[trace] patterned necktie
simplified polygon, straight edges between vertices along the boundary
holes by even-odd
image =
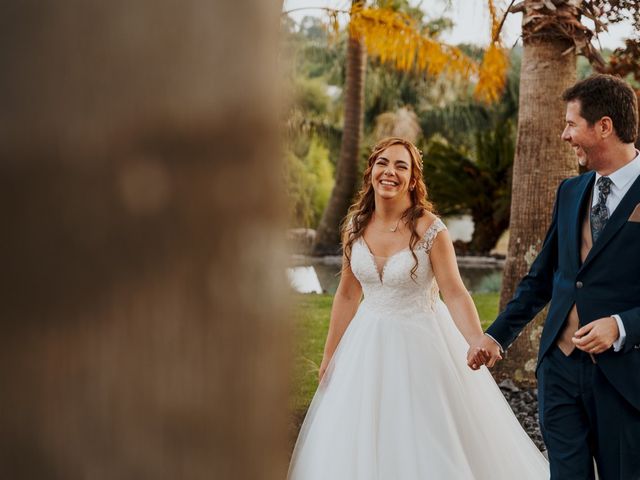
[[[597,204],[591,208],[590,216],[592,239],[594,243],[595,243],[605,226],[609,218],[609,211],[606,205],[606,201],[609,194],[610,194],[612,182],[610,178],[602,176],[597,182],[597,185],[599,192]]]

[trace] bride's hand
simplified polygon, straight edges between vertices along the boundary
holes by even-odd
[[[474,370],[478,369],[483,365],[484,365],[490,360],[490,356],[488,352],[484,349],[479,347],[470,347],[467,353],[467,365]]]
[[[483,364],[492,369],[496,362],[502,359],[500,347],[496,342],[486,335],[482,335],[479,341],[474,341],[470,342],[470,347],[467,356],[467,365],[473,370],[478,370]]]

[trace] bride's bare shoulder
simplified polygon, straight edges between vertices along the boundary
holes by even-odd
[[[436,215],[431,212],[425,212],[417,221],[417,225],[416,225],[418,233],[424,235],[428,229],[438,218]]]

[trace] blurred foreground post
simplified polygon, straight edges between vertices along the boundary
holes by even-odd
[[[282,479],[286,470],[287,347],[282,307],[279,246],[280,214],[275,61],[281,2],[254,0],[215,2],[200,0],[70,1],[5,1],[0,18],[0,268],[0,479],[24,479]]]

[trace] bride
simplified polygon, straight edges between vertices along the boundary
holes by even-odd
[[[299,434],[289,469],[289,480],[429,480],[528,480],[549,478],[548,463],[519,424],[486,367],[473,372],[466,363],[467,348],[483,334],[475,306],[460,277],[452,243],[444,224],[432,213],[423,179],[421,154],[411,142],[395,137],[378,142],[369,158],[359,198],[349,211],[343,232],[343,270],[332,308],[329,330],[319,374],[320,383]],[[439,289],[447,305],[440,300]]]

